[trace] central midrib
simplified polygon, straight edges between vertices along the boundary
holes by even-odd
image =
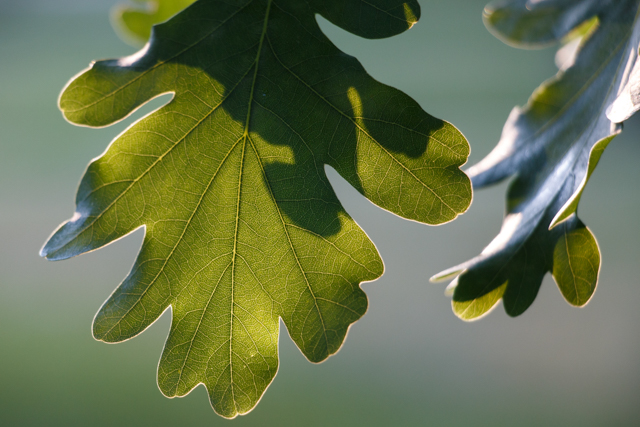
[[[237,255],[237,250],[240,210],[242,181],[245,153],[251,118],[251,111],[259,68],[259,64],[262,48],[267,30],[270,11],[272,0],[268,0],[262,31],[254,64],[254,71],[247,109],[246,118],[243,135],[243,142],[238,182],[235,229],[234,234],[234,243],[232,259],[231,286],[230,323],[229,356],[230,382],[231,395],[234,407],[234,412],[237,414],[238,410],[235,398],[233,376],[233,334],[234,306],[235,270]]]

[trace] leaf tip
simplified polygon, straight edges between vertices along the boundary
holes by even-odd
[[[407,22],[409,26],[409,30],[411,28],[418,22],[420,13],[419,6],[412,8],[410,4],[408,3],[404,3],[403,5],[406,22]]]
[[[40,257],[47,259],[48,250],[47,252],[46,247],[46,242],[45,245],[40,249],[39,254]]]
[[[573,212],[568,212],[568,209],[567,209],[563,207],[554,217],[549,225],[548,230],[551,230],[568,219],[573,215]]]
[[[434,283],[439,283],[444,281],[449,280],[462,273],[464,269],[458,267],[455,267],[442,271],[434,275],[429,278],[429,282]]]
[[[458,280],[457,276],[454,280],[449,283],[445,289],[444,294],[445,296],[449,297],[453,297],[456,288],[457,288],[458,284]]]
[[[42,247],[39,252],[39,256],[44,258],[49,261],[55,261],[62,260],[72,257],[70,256],[64,256],[64,254],[58,253],[60,248],[56,246],[55,237],[55,233],[49,237]]]

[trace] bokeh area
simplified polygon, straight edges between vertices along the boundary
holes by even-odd
[[[437,228],[406,221],[371,205],[332,171],[329,175],[344,206],[375,242],[385,262],[386,273],[379,281],[362,285],[370,300],[370,310],[352,329],[342,351],[319,366],[308,363],[283,330],[280,340],[280,371],[255,411],[228,422],[213,413],[201,386],[184,399],[163,398],[156,385],[156,369],[170,321],[169,313],[141,336],[116,346],[93,341],[90,330],[94,313],[131,268],[143,235],[139,232],[98,251],[63,262],[47,262],[37,255],[42,244],[58,224],[73,214],[75,189],[85,167],[126,125],[151,109],[147,106],[128,121],[99,131],[66,124],[55,104],[64,84],[93,60],[131,54],[135,50],[118,39],[109,25],[109,11],[116,0],[0,0],[0,425],[5,426],[350,426],[633,426],[640,417],[640,229],[636,220],[640,209],[640,118],[632,119],[608,149],[583,198],[579,214],[598,238],[603,254],[601,279],[593,300],[582,310],[567,305],[552,280],[547,276],[534,305],[519,318],[509,318],[500,306],[480,322],[464,323],[453,315],[442,284],[429,284],[429,276],[479,253],[499,230],[504,208],[505,184],[475,193],[472,208],[455,222]],[[408,32],[393,38],[375,41],[360,39],[320,19],[322,27],[339,48],[357,57],[375,78],[409,93],[430,113],[457,125],[472,144],[472,163],[486,155],[497,141],[511,107],[524,104],[536,85],[555,73],[553,48],[540,51],[513,50],[490,35],[481,22],[484,0],[423,0],[421,21]]]

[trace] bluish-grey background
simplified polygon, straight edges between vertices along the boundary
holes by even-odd
[[[332,426],[363,425],[373,426],[456,425],[497,426],[635,426],[640,416],[640,243],[637,217],[640,210],[640,118],[630,120],[605,154],[583,198],[580,215],[597,236],[604,256],[598,291],[585,309],[570,308],[548,276],[534,305],[518,319],[507,318],[501,306],[479,322],[464,324],[451,313],[449,299],[443,295],[444,286],[427,283],[432,274],[477,254],[499,230],[504,206],[505,184],[475,194],[473,207],[455,222],[437,228],[402,220],[370,204],[332,172],[331,177],[343,204],[376,243],[385,261],[386,273],[379,281],[363,285],[371,301],[368,314],[352,328],[342,351],[319,366],[308,363],[283,331],[281,336],[280,371],[258,407],[248,415],[229,422],[213,414],[202,386],[183,399],[166,400],[156,387],[156,367],[169,326],[168,314],[141,336],[116,346],[93,341],[90,330],[93,315],[131,267],[143,235],[139,232],[101,250],[65,262],[51,263],[37,257],[40,247],[56,226],[73,214],[75,188],[88,161],[99,154],[130,121],[99,131],[66,124],[55,104],[62,86],[94,59],[123,56],[135,51],[115,37],[107,18],[115,0],[0,0],[0,426],[141,426],[145,425]],[[471,163],[490,152],[513,105],[524,104],[534,87],[555,73],[552,50],[526,51],[510,48],[491,36],[480,21],[484,0],[423,0],[421,22],[403,35],[380,41],[361,40],[321,20],[322,27],[340,48],[358,57],[373,76],[410,94],[431,114],[455,123],[469,139],[472,147]],[[147,106],[134,119],[151,110]]]

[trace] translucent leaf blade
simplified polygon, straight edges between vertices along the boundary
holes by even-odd
[[[158,369],[158,384],[166,396],[183,396],[199,384],[204,383],[215,411],[227,418],[246,413],[254,407],[277,372],[278,319],[282,319],[291,337],[308,360],[319,363],[339,350],[350,326],[366,312],[368,301],[359,284],[379,278],[384,268],[374,244],[341,206],[323,170],[330,164],[372,202],[403,217],[434,224],[450,221],[468,208],[471,198],[470,180],[459,169],[469,155],[468,143],[456,128],[427,114],[406,95],[369,77],[357,60],[339,51],[319,30],[315,14],[362,10],[364,14],[339,16],[344,28],[363,29],[362,15],[379,25],[367,26],[366,37],[385,37],[411,27],[419,13],[415,2],[394,1],[302,2],[291,0],[248,0],[240,2],[198,1],[167,22],[154,27],[148,46],[133,56],[117,60],[100,61],[70,82],[59,101],[66,118],[77,124],[96,127],[115,123],[159,94],[173,93],[172,101],[132,125],[111,143],[107,151],[90,165],[79,187],[75,218],[61,226],[45,246],[42,255],[58,260],[99,248],[144,225],[145,241],[130,274],[102,306],[94,321],[94,337],[111,343],[130,339],[145,330],[170,306],[173,315],[171,329]]]

